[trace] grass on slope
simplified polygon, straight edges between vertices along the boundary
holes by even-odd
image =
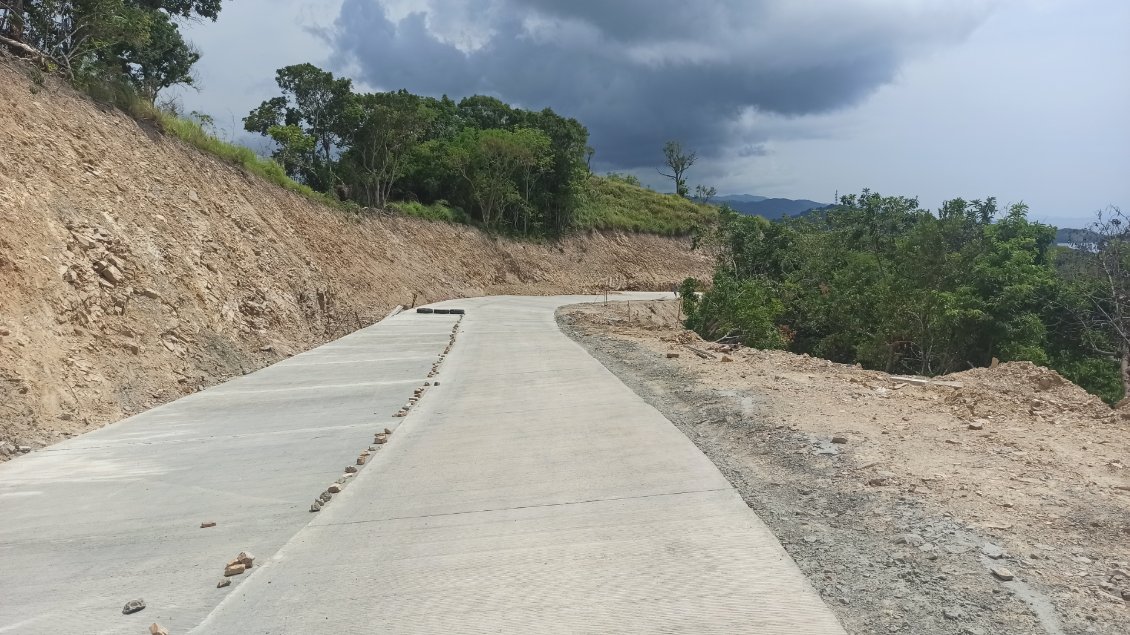
[[[606,229],[653,233],[663,235],[681,235],[689,233],[695,227],[714,222],[717,217],[717,209],[711,206],[700,204],[672,194],[663,194],[618,180],[604,177],[591,176],[576,215],[575,226],[579,229]]]
[[[325,204],[340,205],[339,201],[291,179],[277,162],[259,157],[251,149],[223,141],[209,134],[196,122],[158,111],[156,120],[163,131],[203,151],[240,166],[270,182]]]
[[[259,157],[249,148],[230,143],[219,139],[204,129],[198,122],[169,113],[141,98],[128,86],[97,81],[79,82],[77,86],[97,101],[115,106],[125,112],[136,120],[154,123],[166,134],[176,138],[202,151],[239,166],[267,181],[321,203],[341,207],[340,201],[291,179],[275,160]]]

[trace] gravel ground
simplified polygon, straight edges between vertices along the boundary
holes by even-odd
[[[1008,547],[1010,526],[965,522],[954,510],[914,491],[915,487],[866,487],[867,480],[899,477],[862,463],[853,451],[851,438],[846,445],[781,422],[776,396],[760,391],[724,388],[687,366],[665,358],[651,342],[608,332],[614,329],[581,319],[567,307],[558,314],[562,328],[629,386],[672,421],[713,460],[756,513],[766,522],[851,633],[978,634],[1031,633],[1095,633],[1124,634],[1130,631],[1130,611],[1120,599],[1086,591],[1087,602],[1075,602],[1080,591],[1039,584],[1035,575],[1026,575],[1038,554],[1013,554]]]

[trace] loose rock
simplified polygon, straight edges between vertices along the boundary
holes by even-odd
[[[216,526],[216,522],[211,521],[201,522],[200,528],[211,528]]]
[[[128,615],[138,612],[146,608],[146,605],[143,599],[136,599],[130,601],[125,604],[122,610],[122,613]]]
[[[850,441],[846,436],[842,436],[838,435],[832,437],[831,442],[835,444],[846,444]]]
[[[235,560],[237,563],[245,565],[246,568],[250,569],[253,565],[254,557],[251,553],[244,551],[237,556]]]
[[[898,535],[895,540],[895,544],[905,544],[912,547],[920,547],[924,545],[926,541],[922,536],[911,533]]]
[[[336,483],[328,487],[328,491],[331,493],[340,493],[342,490],[342,486]]]
[[[231,585],[231,580],[226,577],[219,580],[216,586],[218,588],[222,588],[227,587]]]
[[[169,635],[169,631],[157,623],[150,624],[149,631],[150,635]]]
[[[992,543],[985,543],[981,548],[981,552],[986,556],[997,561],[1006,555],[1006,551],[1002,548]]]
[[[242,564],[230,564],[225,568],[224,572],[224,576],[227,577],[243,574],[246,570],[246,566]]]
[[[1006,568],[1002,567],[992,567],[991,570],[992,575],[998,579],[1004,581],[1010,581],[1014,579],[1014,576],[1010,570]]]

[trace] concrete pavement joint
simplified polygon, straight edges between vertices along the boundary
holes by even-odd
[[[357,525],[386,522],[458,516],[475,514],[545,508],[562,507],[598,503],[648,499],[696,494],[735,491],[733,487],[718,488],[670,492],[632,496],[609,497],[566,502],[523,505],[500,508],[492,508],[411,516],[407,516],[324,524],[323,527]]]

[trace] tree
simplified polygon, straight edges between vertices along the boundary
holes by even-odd
[[[1080,340],[1095,353],[1117,362],[1124,395],[1130,395],[1130,218],[1117,207],[1113,206],[1097,213],[1096,221],[1089,227],[1094,234],[1094,241],[1076,245],[1074,256],[1075,266],[1066,271],[1077,301],[1066,306],[1074,308],[1073,320],[1080,331]]]
[[[284,95],[266,101],[244,118],[245,130],[270,136],[269,128],[281,125],[298,126],[315,141],[300,177],[303,182],[322,191],[328,191],[336,185],[335,168],[336,153],[340,150],[345,136],[350,133],[347,118],[347,111],[353,101],[352,82],[349,78],[335,78],[333,74],[308,63],[280,68],[276,73],[276,81]]]
[[[176,19],[216,19],[221,8],[221,0],[19,0],[2,0],[0,4],[0,36],[7,39],[9,47],[57,66],[71,79],[91,83],[127,83],[149,100],[154,100],[158,91],[169,86],[191,82],[190,70],[200,55],[182,38]]]
[[[450,164],[468,186],[471,198],[479,210],[481,221],[488,226],[498,226],[508,211],[512,215],[513,229],[526,229],[520,225],[522,216],[534,212],[530,202],[535,184],[542,171],[549,165],[550,140],[545,134],[533,129],[520,129],[512,132],[498,129],[479,130],[467,127],[452,143],[447,153]]]
[[[150,15],[148,38],[143,42],[124,41],[111,49],[124,70],[124,74],[141,96],[154,103],[160,90],[176,85],[191,85],[195,82],[190,70],[200,58],[199,52],[184,40],[178,27],[165,12],[155,11]]]
[[[153,11],[162,10],[173,16],[192,19],[203,18],[213,21],[217,19],[221,9],[221,0],[140,0],[139,4]]]
[[[343,154],[342,160],[346,167],[354,171],[355,197],[363,204],[382,208],[389,202],[394,187],[405,174],[410,153],[423,139],[436,115],[421,98],[402,90],[394,93],[381,93],[362,95],[355,99],[347,116],[351,132],[347,133],[348,150]]]
[[[497,98],[480,95],[475,95],[461,100],[458,105],[458,112],[465,124],[482,130],[495,129],[509,130],[521,123],[521,113]]]
[[[660,174],[675,181],[676,195],[686,198],[690,195],[686,180],[686,172],[693,166],[697,159],[697,153],[684,151],[680,143],[676,141],[668,141],[663,148],[666,164],[672,174],[667,174],[659,170]]]
[[[715,187],[707,187],[703,185],[697,185],[695,191],[695,200],[700,203],[707,204],[717,195],[717,191]]]

